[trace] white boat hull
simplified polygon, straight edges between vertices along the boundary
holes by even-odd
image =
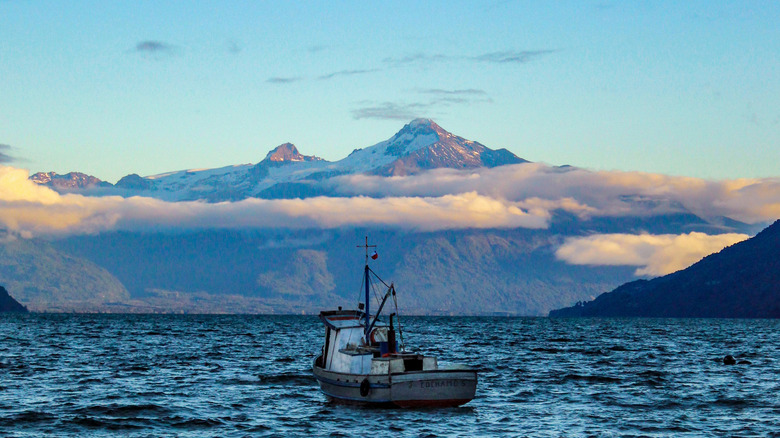
[[[313,372],[325,394],[333,400],[350,403],[371,404],[390,404],[402,407],[439,407],[458,406],[466,403],[474,398],[477,384],[477,372],[470,369],[442,369],[383,374],[352,374],[329,371],[319,367],[315,361]]]

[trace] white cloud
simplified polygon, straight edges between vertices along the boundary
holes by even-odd
[[[386,226],[425,231],[462,228],[546,228],[554,211],[565,211],[583,218],[606,216],[651,216],[677,212],[690,212],[705,218],[727,217],[750,223],[774,220],[780,216],[780,178],[715,181],[632,172],[596,172],[573,168],[555,168],[542,164],[532,163],[471,170],[439,169],[411,176],[389,178],[365,175],[342,176],[326,183],[341,196],[285,200],[248,199],[236,202],[213,203],[199,202],[168,202],[146,197],[123,198],[116,196],[96,197],[59,193],[28,180],[29,171],[0,165],[0,225],[19,235],[91,233],[107,230],[242,228],[332,228],[346,226]]]
[[[344,226],[386,226],[420,230],[435,230],[459,228],[503,228],[510,227],[545,228],[549,217],[541,212],[527,213],[514,203],[504,202],[472,193],[438,197],[394,197],[381,199],[364,197],[338,198],[322,197],[282,200],[247,199],[242,201],[211,204],[202,202],[185,202],[171,203],[145,198],[129,198],[117,227],[142,228],[152,225],[187,228],[336,228]]]
[[[58,202],[60,196],[55,192],[47,187],[36,184],[29,181],[29,171],[8,166],[0,165],[0,201],[5,202],[20,202],[29,201],[44,204],[50,204]]]
[[[450,193],[476,192],[481,195],[518,202],[534,199],[562,203],[559,208],[584,216],[647,216],[678,212],[689,212],[704,218],[726,217],[749,223],[772,221],[780,217],[780,178],[746,179],[714,181],[694,178],[635,172],[601,171],[597,172],[575,168],[557,168],[538,163],[521,164],[469,170],[439,169],[412,176],[385,178],[379,176],[359,175],[343,176],[333,180],[334,189],[345,195],[392,196],[439,196]],[[566,205],[562,200],[576,203]]]
[[[656,276],[665,275],[685,268],[712,253],[719,251],[725,247],[747,239],[748,235],[731,233],[715,235],[693,232],[688,234],[677,235],[623,234],[601,234],[584,237],[568,238],[556,252],[556,257],[571,264],[586,265],[639,266],[635,273],[638,276]]]

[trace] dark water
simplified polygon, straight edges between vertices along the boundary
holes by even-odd
[[[452,361],[471,363],[480,370],[477,398],[463,408],[423,410],[361,408],[330,403],[320,392],[310,372],[310,363],[320,346],[321,327],[316,317],[97,315],[1,315],[0,320],[0,436],[390,436],[780,436],[780,322],[775,320],[552,320],[540,318],[404,318],[407,345]],[[721,360],[727,353],[752,363],[725,367]]]

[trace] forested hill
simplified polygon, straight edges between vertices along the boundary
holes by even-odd
[[[777,221],[754,237],[726,248],[705,258],[686,269],[651,280],[640,280],[624,284],[611,292],[602,294],[592,301],[549,312],[551,317],[595,316],[601,317],[699,317],[744,318],[780,318],[780,221]]]

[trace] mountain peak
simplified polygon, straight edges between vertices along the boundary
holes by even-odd
[[[413,127],[420,126],[439,127],[432,119],[426,118],[416,118],[407,124],[407,126],[415,126]]]
[[[289,142],[280,145],[268,153],[263,161],[282,162],[318,161],[323,159],[315,156],[307,156],[300,154],[295,145]]]
[[[436,136],[438,140],[452,135],[437,124],[433,120],[426,118],[417,118],[406,124],[393,138],[398,138],[407,135],[414,137],[425,135],[430,135],[432,134]]]
[[[400,157],[454,136],[429,119],[425,118],[417,118],[408,123],[392,137],[388,141],[388,146],[386,150],[386,154]]]

